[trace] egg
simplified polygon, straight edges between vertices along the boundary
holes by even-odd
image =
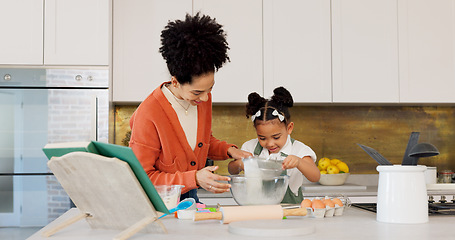
[[[335,205],[336,204],[341,207],[342,205],[343,207],[343,204],[341,200],[337,198],[333,198],[332,201]]]
[[[312,204],[311,200],[307,199],[303,199],[303,201],[301,203],[301,207],[303,208],[307,208],[312,206]]]
[[[335,207],[335,204],[331,199],[327,198],[328,199],[324,199],[323,202],[325,205],[332,208]]]
[[[325,208],[325,204],[319,199],[313,199],[312,204],[312,208],[314,209],[318,209]]]

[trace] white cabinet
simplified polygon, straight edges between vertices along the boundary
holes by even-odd
[[[433,103],[455,102],[455,0],[440,0],[436,1],[430,0],[399,0],[399,16],[398,20],[399,30],[400,96],[400,101],[410,103],[418,102]]]
[[[197,0],[193,1],[171,0],[137,0],[133,1],[121,0],[114,0],[113,13],[113,102],[141,102],[162,82],[171,80],[164,60],[159,52],[161,32],[169,21],[184,19],[186,13],[194,14],[199,11],[216,19],[223,27],[227,34],[227,40],[230,48],[228,54],[232,62],[227,62],[215,75],[215,85],[212,92],[214,102],[246,102],[248,93],[255,91],[263,94],[262,61],[262,0],[243,1],[239,0]]]
[[[223,28],[227,34],[227,39],[230,49],[228,52],[231,62],[227,62],[215,75],[215,85],[212,92],[213,102],[238,103],[243,103],[247,102],[247,95],[252,92],[258,92],[261,96],[263,93],[262,42],[262,0],[194,0],[193,3],[194,14],[200,12],[215,18],[219,24],[223,25]]]
[[[327,103],[332,101],[331,74],[331,36],[330,27],[331,23],[330,0],[264,0],[264,78],[264,87],[265,97],[270,97],[276,87],[283,86],[291,92],[295,102],[323,102]]]
[[[265,97],[270,97],[274,88],[283,86],[290,90],[296,103],[422,103],[455,102],[455,48],[455,0],[248,0],[150,0],[114,0],[113,9],[114,33],[113,46],[113,101],[118,102],[140,102],[161,83],[169,79],[169,74],[164,61],[158,51],[160,44],[160,33],[168,20],[183,19],[186,13],[194,14],[198,11],[216,18],[226,31],[231,62],[226,63],[215,75],[216,84],[213,90],[213,102],[218,103],[245,103],[250,92],[257,92]]]
[[[0,64],[19,65],[101,65],[105,66],[109,65],[109,52],[110,0],[1,0],[0,5],[1,12],[0,17],[0,30],[2,34],[0,41]]]
[[[114,0],[113,3],[113,101],[118,102],[141,102],[157,87],[163,82],[171,80],[169,74],[165,61],[159,52],[161,44],[160,38],[161,32],[167,24],[169,20],[184,19],[186,13],[192,14],[192,0]]]
[[[2,0],[0,3],[1,14],[0,15],[0,31],[2,35],[0,38],[0,64],[24,64],[37,65],[42,64],[43,60],[43,0],[24,0],[20,1],[16,0]]]
[[[44,52],[44,65],[109,65],[109,28],[110,24],[109,5],[109,0],[45,0],[45,15]]]
[[[399,102],[398,60],[397,0],[332,0],[332,42],[333,86],[333,102],[360,102],[393,103]]]

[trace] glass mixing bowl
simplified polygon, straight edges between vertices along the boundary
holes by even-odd
[[[240,205],[270,205],[279,204],[283,199],[287,189],[289,182],[289,177],[285,175],[281,176],[265,178],[257,177],[246,177],[243,175],[231,175],[229,183],[231,186],[230,191],[235,201]]]

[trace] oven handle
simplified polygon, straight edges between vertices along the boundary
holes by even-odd
[[[91,125],[90,140],[94,141],[98,141],[98,101],[98,97],[95,92],[92,96],[91,105]]]

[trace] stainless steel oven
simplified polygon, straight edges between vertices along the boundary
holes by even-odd
[[[31,69],[15,68],[0,68],[0,226],[43,226],[59,216],[70,208],[70,200],[47,167],[47,159],[41,149],[46,143],[95,140],[108,142],[108,115],[109,111],[108,96],[109,70],[104,68],[92,69],[67,69],[59,68],[49,69],[35,68]]]

